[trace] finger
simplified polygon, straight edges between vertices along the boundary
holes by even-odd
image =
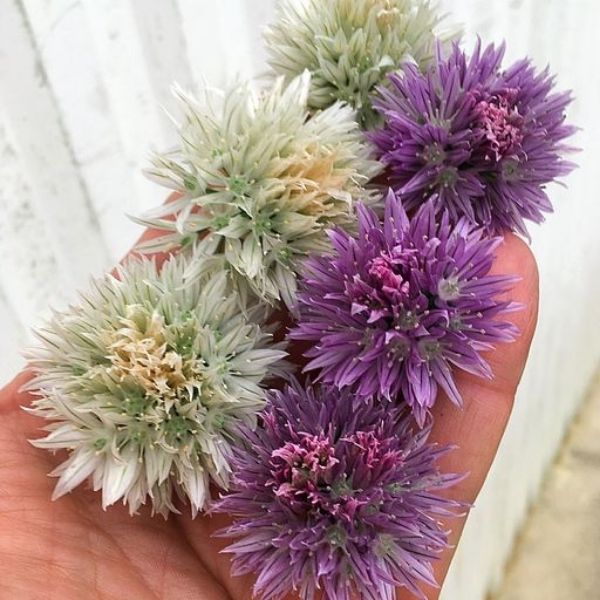
[[[516,391],[523,372],[537,321],[538,297],[538,273],[535,260],[528,246],[514,235],[508,235],[498,251],[493,271],[499,274],[513,274],[521,278],[507,294],[510,300],[523,304],[525,308],[509,315],[510,320],[519,328],[520,334],[515,342],[501,345],[486,357],[492,368],[495,378],[487,380],[462,372],[456,373],[456,381],[464,399],[463,409],[453,406],[446,398],[441,398],[433,409],[434,425],[430,440],[434,442],[453,445],[458,447],[443,459],[441,467],[444,472],[469,473],[464,480],[449,490],[447,496],[455,500],[471,504],[475,501],[484,482],[496,453],[510,415]],[[436,577],[440,584],[444,580],[466,520],[466,516],[450,520],[445,523],[452,531],[451,542],[454,547],[446,552],[435,565]],[[428,590],[430,600],[438,598],[439,590]],[[400,596],[397,600],[408,600],[409,596]]]

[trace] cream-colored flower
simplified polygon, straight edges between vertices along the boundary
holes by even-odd
[[[269,330],[264,328],[265,310],[254,305],[243,305],[224,272],[202,278],[194,283],[183,286],[187,262],[180,256],[167,262],[159,273],[151,261],[135,261],[120,270],[117,277],[107,276],[95,282],[92,291],[66,313],[60,314],[39,334],[43,344],[31,353],[31,364],[37,375],[28,387],[39,395],[32,411],[50,420],[47,437],[33,441],[36,446],[53,450],[66,448],[71,456],[52,473],[59,477],[54,496],[59,498],[91,476],[93,489],[101,489],[104,508],[122,498],[133,513],[149,500],[154,510],[164,514],[176,510],[173,501],[174,492],[189,499],[193,515],[210,504],[209,482],[226,489],[230,477],[229,458],[240,423],[251,423],[263,405],[263,380],[281,371],[277,364],[285,354],[279,344],[272,344]]]
[[[377,116],[372,108],[370,98],[376,86],[384,82],[387,72],[400,69],[405,62],[417,63],[421,67],[426,67],[434,56],[437,40],[447,40],[453,37],[452,32],[442,30],[441,24],[442,18],[435,3],[430,0],[315,0],[281,0],[276,20],[266,31],[266,39],[270,55],[270,63],[275,72],[291,80],[306,69],[312,74],[312,80],[308,102],[310,109],[323,109],[340,100],[347,102],[358,110],[361,125],[368,128],[377,122]]]
[[[156,157],[150,175],[159,182],[180,192],[182,197],[137,221],[170,233],[143,248],[152,251],[193,244],[195,259],[186,276],[192,280],[209,269],[228,269],[242,293],[251,293],[272,304],[281,298],[288,304],[293,303],[296,286],[296,273],[303,258],[310,252],[320,252],[328,248],[326,229],[335,225],[346,226],[353,221],[352,210],[355,199],[369,201],[371,195],[362,188],[380,169],[360,131],[351,107],[337,103],[308,119],[307,101],[310,85],[310,75],[304,72],[286,87],[281,78],[268,90],[257,90],[249,83],[236,87],[226,94],[219,108],[212,107],[212,97],[203,105],[186,96],[182,96],[186,115],[181,127],[181,147],[173,153]]]

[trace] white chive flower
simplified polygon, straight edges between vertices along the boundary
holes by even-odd
[[[250,293],[273,305],[282,298],[287,305],[293,304],[296,287],[296,274],[305,255],[326,250],[329,246],[326,230],[334,225],[349,226],[354,222],[353,209],[355,199],[368,200],[374,196],[362,187],[382,169],[371,157],[371,149],[358,128],[353,110],[347,105],[337,103],[309,118],[307,103],[311,76],[305,72],[285,86],[282,77],[269,89],[255,89],[251,83],[241,84],[226,93],[219,107],[214,106],[210,94],[202,104],[188,96],[181,95],[186,116],[180,126],[181,144],[175,151],[156,157],[149,175],[160,183],[179,192],[180,198],[136,220],[145,225],[164,230],[166,235],[142,247],[146,252],[181,247],[193,247],[195,257],[185,279],[193,280],[208,270],[227,269],[242,294]]]
[[[308,102],[311,109],[322,109],[341,99],[358,110],[361,125],[368,128],[377,122],[377,116],[371,105],[371,96],[376,86],[385,82],[387,73],[400,69],[404,63],[416,64],[421,68],[426,68],[435,56],[437,39],[446,40],[453,38],[455,33],[442,27],[443,16],[438,9],[436,2],[423,0],[281,0],[274,23],[267,28],[265,36],[270,56],[270,63],[276,74],[285,76],[289,81],[307,69],[313,75]]]
[[[185,260],[180,256],[168,260],[159,272],[153,260],[133,260],[113,274],[94,281],[92,289],[66,312],[58,313],[38,334],[41,344],[29,353],[35,377],[27,387],[36,395],[31,412],[49,420],[44,438],[32,441],[35,446],[53,451],[67,450],[68,458],[51,473],[58,478],[53,498],[61,497],[89,478],[94,490],[102,490],[103,508],[122,500],[134,514],[148,500],[154,511],[165,515],[175,510],[174,495],[188,499],[193,515],[211,505],[210,483],[227,489],[230,477],[229,457],[241,424],[252,424],[264,403],[264,379],[281,373],[282,345],[273,343],[269,328],[262,325],[266,315],[263,307],[241,305],[224,272],[202,278],[192,284],[184,285]]]

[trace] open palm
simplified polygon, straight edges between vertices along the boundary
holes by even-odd
[[[225,524],[224,517],[199,517],[192,521],[183,505],[182,514],[168,518],[152,517],[145,511],[131,518],[125,507],[118,505],[103,512],[98,494],[82,487],[55,502],[50,501],[54,480],[46,476],[62,459],[31,447],[27,440],[40,436],[41,420],[20,409],[32,399],[18,390],[27,380],[28,374],[21,374],[0,393],[0,600],[80,600],[100,598],[110,599],[247,600],[251,598],[252,579],[229,577],[229,557],[219,553],[226,542],[211,537],[211,533]],[[524,310],[513,314],[512,319],[522,332],[518,341],[500,348],[488,357],[495,374],[494,380],[488,381],[461,373],[455,377],[465,399],[465,409],[459,410],[445,400],[437,403],[432,441],[455,444],[460,447],[445,458],[443,466],[446,471],[471,473],[464,481],[448,492],[449,496],[467,502],[474,502],[489,469],[509,416],[516,389],[522,373],[535,327],[537,312],[537,272],[535,262],[527,246],[514,236],[508,236],[499,250],[494,272],[516,274],[522,278],[510,293],[511,299],[525,304]],[[442,582],[454,553],[450,549],[435,566],[438,580]],[[458,540],[464,522],[463,518],[448,522],[454,543]],[[399,591],[397,600],[408,600],[412,595]],[[440,590],[429,590],[429,599],[436,599]]]

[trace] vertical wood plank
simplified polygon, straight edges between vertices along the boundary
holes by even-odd
[[[255,74],[253,56],[256,50],[251,42],[252,36],[249,24],[246,19],[247,12],[243,0],[222,0],[218,3],[193,0],[177,0],[182,20],[182,25],[189,57],[189,61],[196,86],[202,88],[206,85],[221,87],[229,85],[237,78],[246,79]]]
[[[252,59],[252,70],[254,74],[260,75],[267,70],[267,62],[268,54],[266,51],[262,36],[265,26],[270,23],[275,19],[276,7],[277,3],[276,0],[261,0],[261,2],[242,2],[243,15],[241,15],[248,34],[249,53]]]
[[[47,80],[60,112],[65,132],[70,142],[77,166],[113,261],[121,257],[139,235],[139,228],[126,218],[124,212],[135,213],[140,210],[134,187],[134,168],[128,161],[122,146],[117,123],[111,110],[105,84],[92,41],[85,13],[80,3],[66,2],[62,0],[23,0],[29,22],[36,39]]]
[[[183,35],[181,14],[176,0],[161,0],[161,2],[150,3],[145,0],[128,0],[139,38],[150,87],[157,105],[171,111],[175,109],[175,101],[171,89],[175,83],[186,89],[191,89],[193,85],[193,77],[187,57],[186,41]],[[174,141],[173,129],[169,126],[164,133],[164,140]],[[165,126],[165,121],[161,118],[161,125]]]
[[[149,75],[153,65],[147,63],[132,6],[128,1],[114,0],[81,0],[86,13],[87,21],[104,81],[110,108],[117,124],[120,139],[126,159],[126,165],[132,176],[140,210],[144,210],[162,202],[166,192],[144,177],[142,171],[147,165],[148,153],[152,147],[164,148],[171,128],[156,96]]]
[[[5,120],[0,112],[0,236],[0,314],[2,326],[1,344],[3,369],[0,374],[0,386],[17,366],[22,364],[18,352],[23,343],[29,339],[29,328],[39,322],[43,315],[48,314],[49,305],[59,306],[65,303],[73,286],[59,267],[50,237],[56,232],[48,229],[48,224],[39,213],[33,198],[33,191],[27,172],[13,143],[9,138],[3,124]]]
[[[86,279],[90,271],[99,271],[107,265],[108,252],[71,155],[64,133],[61,116],[46,83],[46,74],[39,61],[34,40],[19,3],[12,0],[3,3],[0,25],[0,101],[6,120],[6,126],[13,138],[22,163],[30,178],[36,210],[43,220],[51,226],[54,235],[50,241],[62,270],[74,283],[80,283]]]

